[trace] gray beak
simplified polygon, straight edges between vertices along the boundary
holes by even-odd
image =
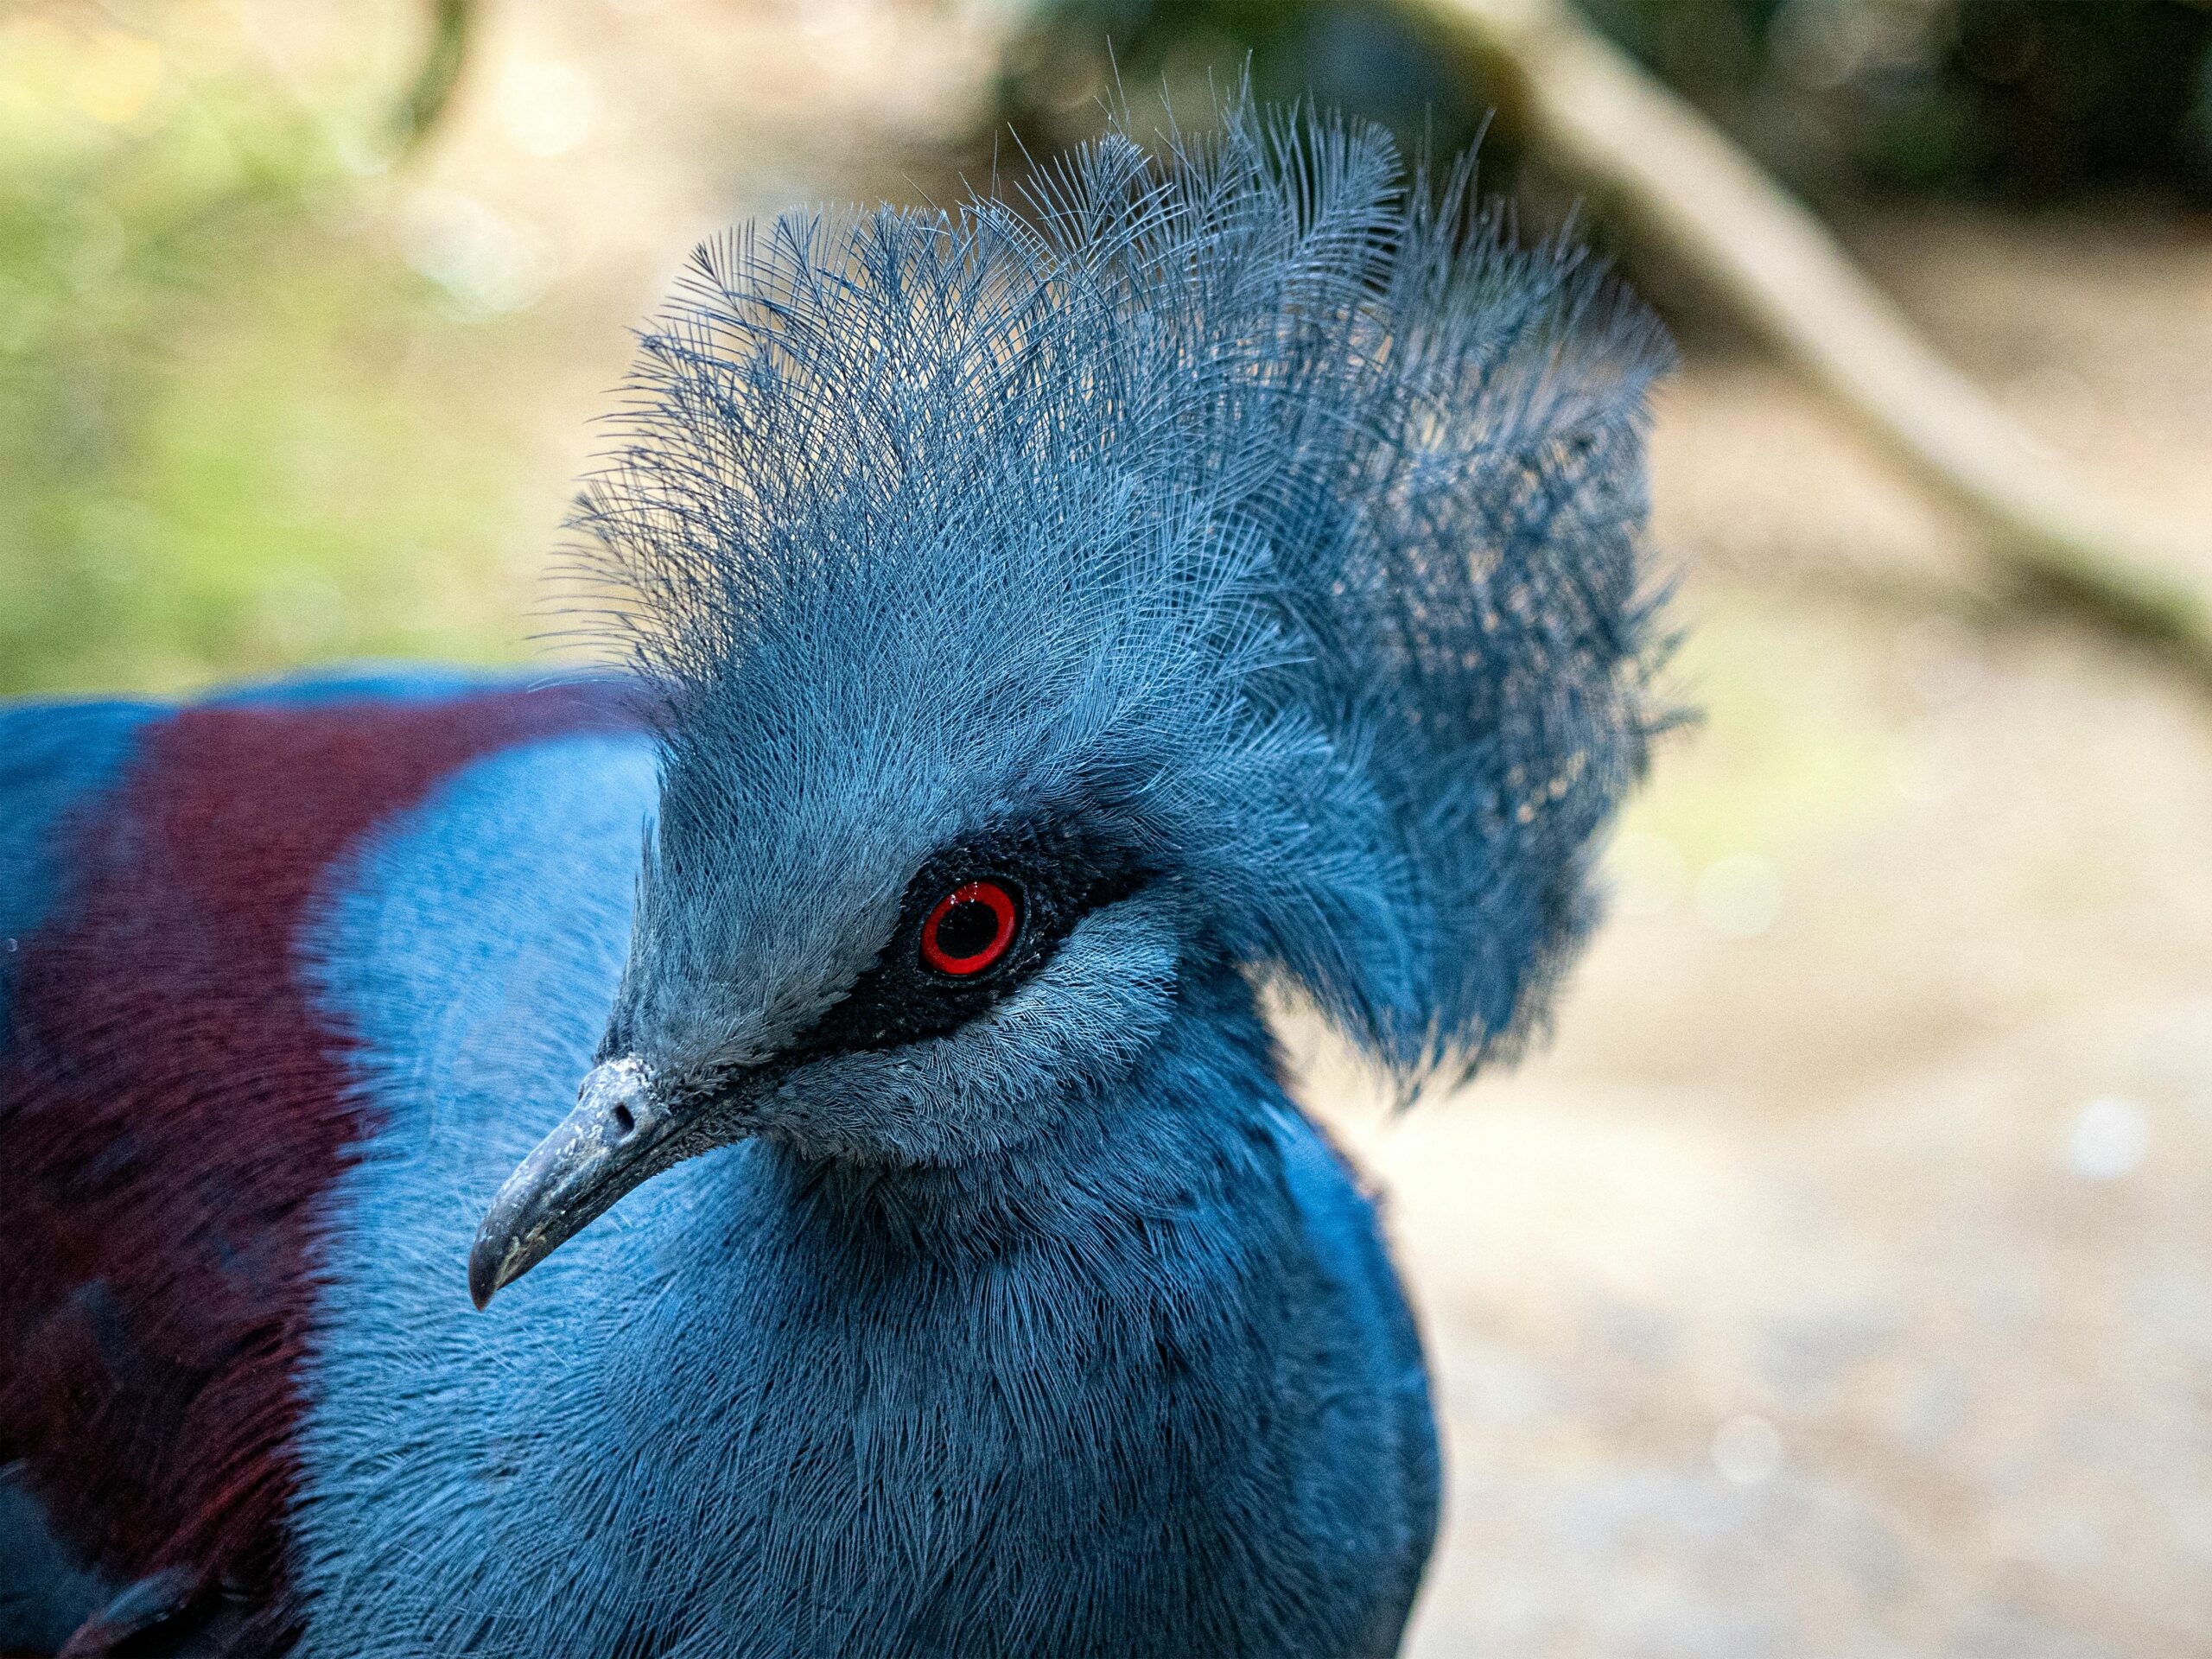
[[[469,1257],[468,1279],[471,1298],[480,1311],[499,1290],[513,1282],[645,1180],[679,1160],[682,1152],[675,1145],[683,1121],[665,1106],[651,1069],[641,1060],[626,1058],[599,1065],[584,1078],[575,1108],[519,1166],[500,1188],[478,1230]]]

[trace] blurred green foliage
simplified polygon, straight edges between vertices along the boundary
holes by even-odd
[[[1800,189],[1827,199],[1851,194],[1933,191],[2033,206],[2116,189],[2148,188],[2212,203],[2212,10],[2196,0],[1584,0],[1591,15],[1665,80],[1690,95]]]
[[[1105,105],[1123,99],[1139,106],[1158,95],[1181,121],[1191,121],[1248,75],[1256,98],[1272,104],[1306,99],[1380,121],[1409,145],[1426,144],[1432,154],[1454,155],[1476,140],[1492,100],[1487,88],[1382,0],[1039,0],[1003,64],[1000,91],[1003,114],[1040,154],[1091,134],[1102,123]],[[1492,141],[1484,146],[1485,176],[1494,186],[1512,162],[1511,143]]]
[[[376,654],[501,654],[512,649],[495,605],[465,589],[501,563],[483,542],[510,518],[499,494],[514,466],[500,423],[464,398],[428,399],[410,360],[466,356],[473,324],[388,249],[373,166],[348,165],[337,130],[239,55],[134,32],[76,12],[27,8],[0,21],[0,690],[163,689],[315,658]]]
[[[573,349],[531,306],[543,285],[527,233],[476,201],[386,171],[401,90],[346,61],[339,87],[302,88],[259,53],[228,0],[20,0],[0,10],[0,690],[175,688],[313,659],[369,655],[519,657],[536,570],[556,511],[523,366],[564,361]],[[1931,188],[2031,200],[2126,186],[2212,200],[2212,8],[2177,0],[1582,0],[1604,26],[1816,198]],[[1186,114],[1245,72],[1270,99],[1306,95],[1373,116],[1448,153],[1475,137],[1491,99],[1479,79],[1381,0],[1040,0],[1005,67],[1005,102],[1041,149],[1095,125],[1116,68],[1134,98],[1166,83]],[[1485,151],[1487,185],[1510,184],[1514,153],[1494,138]],[[407,12],[427,29],[451,4]],[[326,24],[374,30],[333,10]]]
[[[1579,0],[1588,16],[1662,78],[1698,104],[1795,188],[1826,202],[1870,194],[1935,190],[2016,202],[2045,202],[2117,188],[2146,188],[2212,204],[2212,7],[2192,0]],[[1048,144],[1095,123],[1096,104],[1114,82],[1143,98],[1164,84],[1179,111],[1204,107],[1207,85],[1233,84],[1247,66],[1263,98],[1310,94],[1451,151],[1474,137],[1495,94],[1386,0],[1044,0],[1010,62],[1003,90],[1009,116]],[[1493,184],[1516,160],[1510,143],[1488,147]]]

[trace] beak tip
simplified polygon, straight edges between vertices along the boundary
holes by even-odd
[[[488,1241],[480,1238],[469,1258],[467,1274],[469,1295],[477,1311],[481,1312],[487,1307],[496,1294],[514,1276],[505,1271],[506,1251],[486,1248]]]

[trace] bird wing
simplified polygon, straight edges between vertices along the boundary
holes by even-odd
[[[298,959],[327,871],[368,834],[470,760],[518,742],[624,721],[604,687],[520,687],[386,677],[280,686],[194,705],[18,707],[0,717],[0,1462],[21,1529],[53,1546],[0,1565],[0,1643],[52,1653],[56,1628],[78,1615],[73,1654],[99,1652],[113,1633],[216,1603],[241,1624],[225,1652],[275,1652],[287,1640],[282,1519],[295,1482],[296,1378],[315,1306],[316,1206],[371,1126],[353,1088],[348,1036],[318,1017]]]

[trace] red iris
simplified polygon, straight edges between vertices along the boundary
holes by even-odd
[[[966,883],[943,896],[931,910],[921,928],[920,946],[923,961],[933,969],[952,976],[970,976],[989,969],[1004,957],[1014,940],[1018,926],[1018,911],[1013,894],[999,882],[985,880]]]

